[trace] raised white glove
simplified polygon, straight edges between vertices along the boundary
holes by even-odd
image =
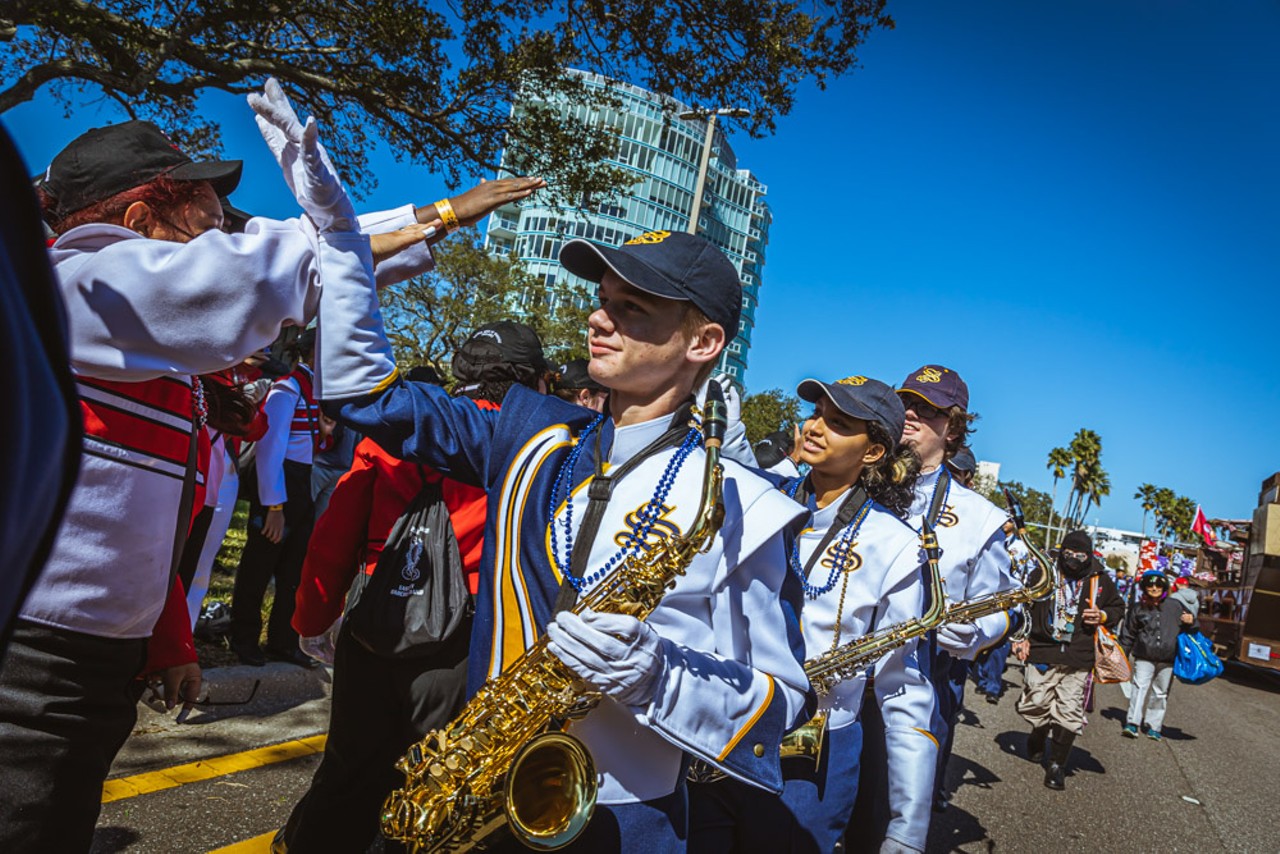
[[[720,373],[711,376],[698,390],[696,394],[696,401],[700,407],[705,402],[708,385],[715,382],[721,387],[726,405],[727,424],[731,425],[741,422],[741,399],[736,387],[727,373]]]
[[[937,630],[937,638],[938,646],[952,653],[957,657],[961,654],[969,651],[978,634],[978,630],[976,626],[966,623],[948,623]]]
[[[580,615],[562,610],[547,627],[548,649],[587,684],[625,705],[645,705],[650,701],[665,663],[665,656],[662,639],[653,628],[631,616],[587,611]]]
[[[256,114],[255,118],[263,137],[282,169],[285,180],[299,204],[311,219],[320,233],[358,231],[356,214],[327,153],[318,140],[318,127],[313,116],[303,125],[277,81],[269,77],[261,94],[253,93],[248,96],[248,102]]]
[[[299,637],[299,647],[305,654],[327,666],[333,666],[337,639],[343,620],[340,615],[335,622],[324,632],[316,637]]]

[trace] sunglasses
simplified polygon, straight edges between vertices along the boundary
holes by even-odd
[[[919,419],[925,420],[929,420],[946,414],[945,410],[937,408],[919,396],[914,394],[903,396],[903,402],[904,406],[907,411],[913,411]]]
[[[1061,551],[1064,558],[1080,560],[1084,560],[1089,557],[1088,553],[1080,551],[1070,550],[1065,549]]]

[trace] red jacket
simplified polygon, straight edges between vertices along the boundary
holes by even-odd
[[[319,518],[309,542],[292,621],[293,628],[304,638],[321,634],[341,615],[345,598],[357,571],[362,567],[367,574],[372,574],[387,534],[426,481],[441,481],[444,499],[460,549],[469,590],[475,595],[478,588],[478,570],[482,549],[487,507],[485,490],[448,479],[429,468],[393,457],[368,438],[358,444],[351,469],[338,481],[325,512]],[[475,401],[481,408],[499,408],[488,401]]]

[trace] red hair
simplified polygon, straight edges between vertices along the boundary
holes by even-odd
[[[122,192],[65,215],[58,216],[56,199],[43,188],[37,189],[46,222],[54,232],[61,234],[77,226],[92,223],[105,223],[122,225],[124,215],[129,206],[136,202],[143,202],[160,216],[172,218],[186,205],[196,200],[201,181],[180,181],[164,176],[159,176],[149,182]]]

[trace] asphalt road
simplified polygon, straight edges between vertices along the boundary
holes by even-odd
[[[947,783],[955,792],[950,810],[934,816],[929,852],[1045,852],[1053,850],[1148,852],[1280,852],[1280,678],[1229,668],[1227,675],[1203,686],[1173,685],[1163,742],[1120,737],[1125,701],[1117,686],[1100,687],[1086,733],[1077,741],[1066,791],[1056,792],[1042,787],[1043,770],[1024,759],[1026,725],[1013,711],[1022,671],[1014,665],[1005,673],[1010,689],[997,706],[971,693],[958,731]],[[320,757],[310,755],[105,803],[93,851],[200,854],[266,834],[281,826],[312,776]],[[137,731],[117,760],[112,777],[149,780],[140,774],[322,733],[327,722],[327,674],[274,663],[263,669],[227,668],[212,672],[215,696],[243,698],[253,678],[263,678],[263,687],[251,705],[215,707],[196,713],[183,726],[142,707]]]

